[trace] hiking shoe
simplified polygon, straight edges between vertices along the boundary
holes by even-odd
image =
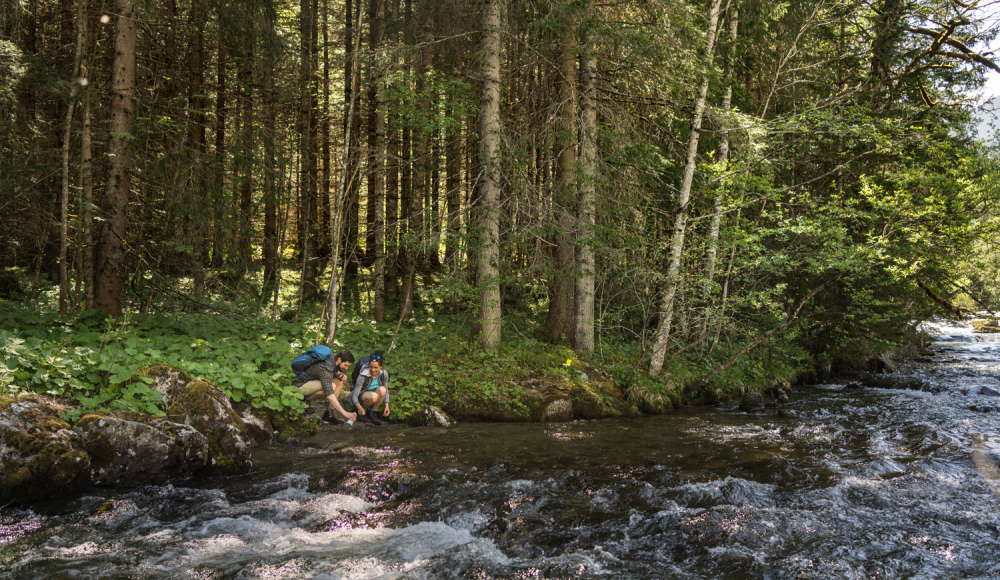
[[[323,423],[337,426],[344,425],[344,421],[341,420],[335,416],[332,416],[327,410],[322,417]]]
[[[304,414],[309,415],[311,415],[315,413],[315,411],[312,407],[311,405],[309,406],[307,406],[307,408],[304,412]]]
[[[370,414],[370,418],[369,419],[372,423],[372,424],[377,426],[381,425],[381,420],[378,414],[375,410],[372,410]]]
[[[357,414],[357,418],[356,423],[361,424],[359,423],[364,423],[369,421],[369,417],[367,414],[363,415],[361,414]]]

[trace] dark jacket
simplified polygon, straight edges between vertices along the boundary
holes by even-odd
[[[366,367],[359,376],[352,389],[349,396],[349,403],[353,406],[357,405],[362,394],[367,391],[372,381],[372,377],[368,375],[369,371]],[[384,368],[380,370],[379,381],[379,385],[386,387],[386,396],[384,402],[388,405],[389,399],[389,394],[388,390],[389,376],[388,372]]]

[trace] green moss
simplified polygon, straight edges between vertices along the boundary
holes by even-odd
[[[274,439],[279,442],[284,442],[291,438],[300,439],[318,434],[318,425],[302,414],[285,411],[287,412],[274,413],[269,416],[269,420],[272,426],[274,433]]]

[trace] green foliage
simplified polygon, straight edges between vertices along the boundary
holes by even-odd
[[[156,415],[164,415],[157,405],[163,398],[149,387],[153,380],[142,375],[142,368],[158,362],[179,368],[192,376],[201,376],[215,383],[235,402],[249,400],[254,407],[275,410],[301,410],[304,406],[295,388],[290,385],[288,365],[294,352],[289,339],[302,332],[302,325],[244,320],[213,314],[173,314],[135,315],[116,321],[91,311],[65,318],[31,311],[16,303],[0,302],[0,315],[11,322],[0,334],[0,386],[6,393],[29,390],[72,399],[79,403],[84,411],[128,409]]]

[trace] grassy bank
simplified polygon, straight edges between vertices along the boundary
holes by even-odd
[[[300,324],[220,312],[132,314],[116,320],[91,311],[60,317],[38,302],[0,302],[0,393],[32,391],[75,401],[81,408],[66,413],[71,420],[88,411],[129,409],[157,415],[158,394],[149,388],[142,369],[161,362],[217,383],[234,402],[246,401],[261,409],[297,412],[305,408],[291,384],[290,360],[315,342],[319,312],[306,312]],[[534,325],[532,316],[504,319],[504,341],[497,353],[485,353],[472,341],[463,316],[425,315],[401,324],[394,349],[386,356],[392,377],[392,419],[399,420],[427,405],[441,406],[462,418],[494,420],[529,420],[537,415],[538,392],[555,389],[574,400],[574,408],[584,408],[590,417],[665,411],[680,403],[709,403],[739,397],[745,390],[761,390],[778,379],[790,379],[805,358],[793,348],[771,348],[748,356],[711,383],[692,393],[682,387],[711,369],[730,354],[721,348],[707,357],[695,352],[671,360],[664,378],[652,378],[645,373],[646,358],[635,343],[602,343],[592,356],[582,358],[569,348],[533,339]],[[350,349],[358,358],[376,349],[388,350],[396,325],[351,317],[340,322],[336,346]]]

